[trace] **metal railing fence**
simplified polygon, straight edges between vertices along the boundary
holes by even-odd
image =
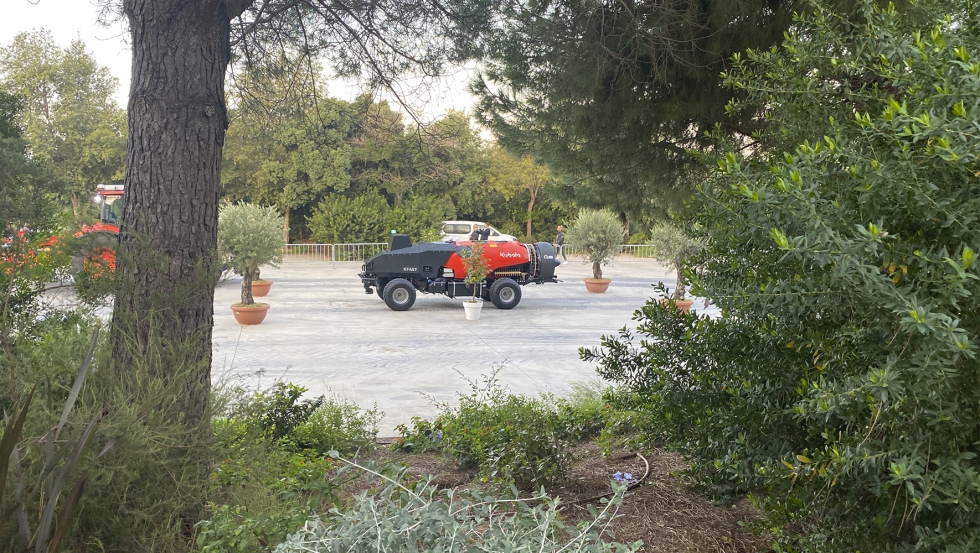
[[[360,262],[386,249],[388,244],[381,242],[373,243],[317,244],[286,244],[284,250],[284,260],[289,261],[352,262]],[[653,246],[624,244],[620,253],[614,257],[612,261],[625,261],[643,259],[649,259],[653,257]],[[566,244],[564,248],[566,256],[579,258],[583,257],[583,252]]]

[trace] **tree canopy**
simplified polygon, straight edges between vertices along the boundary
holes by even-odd
[[[653,412],[651,432],[691,456],[696,470],[720,492],[757,491],[781,548],[800,551],[972,551],[980,544],[979,489],[980,398],[976,363],[980,283],[975,253],[980,245],[980,164],[977,122],[980,117],[980,29],[975,1],[918,2],[901,11],[865,0],[845,15],[823,0],[813,0],[779,47],[737,57],[725,83],[747,94],[730,109],[764,110],[770,124],[753,152],[732,147],[698,195],[699,205],[693,213],[709,245],[693,262],[693,292],[720,305],[720,319],[684,317],[653,302],[638,314],[642,345],[629,346],[629,335],[604,342],[601,373],[632,387]]]
[[[74,40],[65,50],[58,47],[49,31],[41,30],[18,34],[10,45],[0,49],[0,87],[23,100],[23,111],[19,116],[33,157],[46,163],[52,172],[64,182],[64,197],[72,202],[76,223],[81,223],[87,204],[83,199],[90,197],[97,183],[121,181],[125,155],[126,131],[125,113],[115,104],[113,97],[118,83],[106,67],[98,65],[80,40]]]
[[[484,65],[471,90],[481,99],[477,111],[480,120],[494,131],[502,145],[515,152],[533,154],[576,185],[569,192],[583,204],[611,208],[636,221],[654,212],[678,206],[705,174],[689,150],[708,151],[717,145],[709,133],[717,124],[726,136],[750,137],[760,126],[754,114],[727,118],[724,107],[737,93],[722,86],[718,75],[729,67],[731,56],[750,48],[766,48],[779,42],[797,2],[781,0],[736,0],[728,2],[701,2],[682,0],[655,3],[560,0],[553,2],[519,1],[505,4],[486,40],[480,43]]]

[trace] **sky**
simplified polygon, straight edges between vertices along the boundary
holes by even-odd
[[[120,83],[116,98],[120,106],[125,108],[127,104],[131,70],[131,51],[127,43],[128,33],[121,22],[109,27],[100,26],[97,21],[101,9],[94,0],[0,0],[3,7],[3,16],[0,20],[0,46],[9,46],[16,34],[42,28],[51,31],[54,39],[61,47],[67,47],[74,38],[82,38],[87,50],[99,64],[107,67]],[[424,122],[443,116],[448,109],[469,110],[475,99],[464,90],[472,70],[463,68],[443,80],[442,85],[419,96],[415,102]],[[331,80],[328,84],[328,95],[351,101],[362,90],[357,84]]]

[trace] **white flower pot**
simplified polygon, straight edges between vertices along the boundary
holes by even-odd
[[[481,300],[465,300],[463,303],[466,320],[479,320],[483,302],[482,300]]]

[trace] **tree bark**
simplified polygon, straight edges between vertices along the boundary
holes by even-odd
[[[526,233],[526,238],[529,243],[531,239],[532,227],[532,213],[534,204],[536,200],[537,191],[535,188],[531,188],[530,193],[530,200],[528,204],[527,210]]]
[[[284,210],[284,217],[283,236],[284,244],[289,244],[290,216],[290,210],[288,206]]]
[[[189,423],[203,419],[209,398],[214,285],[214,257],[217,233],[221,155],[227,120],[224,92],[224,78],[230,55],[229,33],[231,16],[226,3],[219,0],[125,0],[123,8],[129,22],[133,55],[132,82],[128,107],[129,134],[126,173],[126,198],[119,238],[118,275],[120,282],[114,308],[111,344],[114,361],[125,367],[133,364],[151,341],[159,340],[180,352],[181,360],[195,364],[195,376],[187,383],[186,414]],[[165,360],[150,371],[168,371]]]
[[[683,268],[679,263],[676,268],[676,285],[675,289],[674,296],[675,301],[681,301],[685,299],[686,291],[686,286],[683,279]]]
[[[255,271],[245,270],[242,276],[241,295],[241,303],[244,307],[255,303],[252,294],[251,286],[254,279]]]
[[[73,215],[76,225],[81,226],[80,205],[80,201],[76,194],[72,193],[70,196],[70,202],[72,207]]]

